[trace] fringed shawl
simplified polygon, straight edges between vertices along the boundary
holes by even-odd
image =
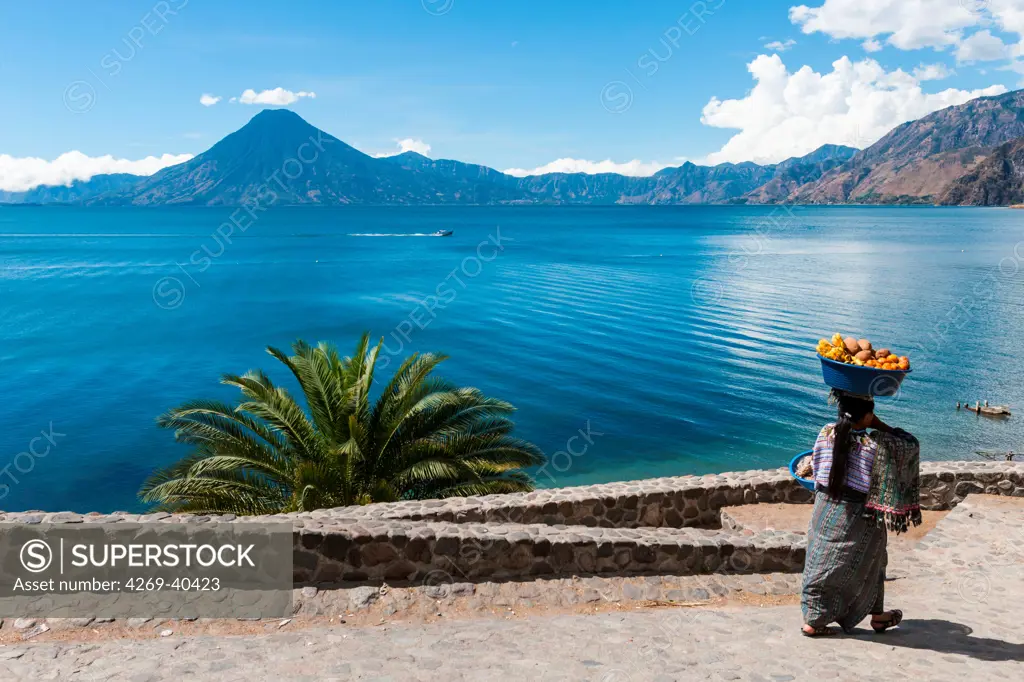
[[[920,444],[912,434],[897,428],[893,433],[875,431],[871,435],[878,445],[872,469],[871,482],[865,507],[868,514],[873,517],[876,523],[897,534],[907,531],[910,525],[919,525],[922,520],[920,508]]]

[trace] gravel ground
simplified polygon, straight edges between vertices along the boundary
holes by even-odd
[[[904,626],[879,637],[865,629],[855,635],[812,641],[799,635],[800,613],[796,605],[759,607],[734,605],[694,608],[641,600],[598,613],[530,613],[513,618],[506,615],[515,605],[502,606],[503,612],[424,622],[387,623],[378,625],[331,624],[290,631],[290,624],[269,634],[233,636],[172,636],[87,642],[31,642],[0,646],[0,680],[331,680],[492,680],[497,679],[634,681],[707,679],[768,681],[836,679],[865,681],[913,678],[927,680],[1024,679],[1024,633],[1019,625],[1020,605],[1024,603],[1024,500],[973,496],[944,519],[910,551],[892,557],[888,605],[905,610]],[[571,587],[578,598],[595,587]],[[551,585],[552,593],[564,593],[567,587]]]

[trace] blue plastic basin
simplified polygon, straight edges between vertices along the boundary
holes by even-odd
[[[828,359],[818,355],[821,361],[822,373],[825,384],[833,388],[856,394],[885,397],[894,396],[899,393],[900,387],[904,379],[912,370],[887,370],[844,363]]]
[[[791,461],[789,465],[789,470],[794,479],[801,485],[809,490],[813,491],[815,488],[815,484],[813,480],[801,478],[796,473],[796,466],[801,459],[812,454],[813,450],[807,450],[795,456]]]

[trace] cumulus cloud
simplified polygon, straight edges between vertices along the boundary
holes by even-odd
[[[255,104],[285,106],[292,104],[303,98],[316,98],[315,92],[308,92],[304,91],[294,92],[285,89],[280,86],[271,90],[265,90],[258,92],[252,89],[246,89],[239,97],[231,99],[231,102],[237,102],[243,104]]]
[[[395,142],[398,150],[378,153],[372,155],[378,158],[388,157],[410,151],[426,156],[428,155],[431,149],[430,145],[420,139],[411,138],[397,139],[396,137]]]
[[[216,104],[221,101],[222,97],[204,93],[201,96],[199,102],[205,107],[210,107]]]
[[[926,47],[943,48],[959,43],[964,29],[979,24],[982,14],[967,8],[972,0],[825,0],[819,7],[801,6],[790,7],[789,19],[807,34],[820,32],[837,39],[876,39],[886,35],[886,42],[898,48],[906,50]]]
[[[0,190],[15,192],[25,191],[41,185],[69,185],[76,180],[87,181],[97,174],[126,173],[140,175],[151,175],[166,167],[185,162],[192,158],[191,154],[152,156],[137,160],[121,159],[108,155],[97,157],[90,157],[78,151],[69,151],[51,161],[41,158],[27,157],[19,158],[0,154]]]
[[[963,41],[956,50],[957,61],[963,63],[979,61],[990,61],[1003,59],[1009,56],[1009,48],[1001,39],[986,29],[978,32]]]
[[[791,48],[796,45],[796,41],[792,39],[788,39],[785,41],[778,41],[778,40],[770,42],[764,45],[766,49],[779,52],[783,52]]]
[[[635,160],[619,163],[611,160],[597,161],[569,158],[562,158],[533,169],[512,168],[504,170],[506,174],[518,177],[551,173],[582,173],[589,174],[612,173],[636,177],[649,176],[664,168],[668,167],[672,164]]]
[[[998,68],[1001,70],[1013,72],[1021,76],[1024,76],[1024,61],[1019,60],[1015,60],[1006,65]],[[1024,77],[1017,84],[1017,88],[1024,88]]]
[[[916,80],[921,81],[942,80],[955,74],[955,72],[949,69],[943,63],[936,63],[934,64],[921,64],[913,70],[912,74]]]
[[[883,40],[891,46],[905,50],[928,48],[939,50],[954,49],[959,62],[996,60],[1018,55],[1024,32],[1024,0],[825,0],[817,7],[802,5],[790,8],[789,19],[807,34],[819,32],[836,39],[861,39],[865,50],[871,52],[881,50]],[[1000,31],[1011,36],[997,36],[992,31]]]
[[[948,89],[935,93],[924,93],[918,78],[901,70],[887,71],[873,59],[854,62],[845,56],[832,63],[832,72],[821,74],[806,66],[791,74],[778,54],[757,56],[747,67],[756,82],[754,88],[743,99],[721,100],[713,97],[703,109],[702,123],[709,126],[740,130],[720,150],[707,156],[708,163],[751,161],[771,163],[808,153],[827,143],[863,148],[872,144],[897,125],[949,106],[960,104],[980,96],[1001,94],[1007,90],[1001,84],[975,90]]]

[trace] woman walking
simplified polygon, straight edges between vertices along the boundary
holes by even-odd
[[[838,404],[838,420],[822,428],[813,451],[815,501],[808,536],[802,597],[803,634],[810,637],[838,634],[829,624],[838,623],[848,633],[870,613],[872,628],[879,633],[900,624],[903,614],[898,609],[884,610],[884,584],[887,559],[887,528],[898,533],[920,523],[919,492],[919,443],[910,433],[886,425],[874,415],[874,399],[833,390],[830,400]]]

